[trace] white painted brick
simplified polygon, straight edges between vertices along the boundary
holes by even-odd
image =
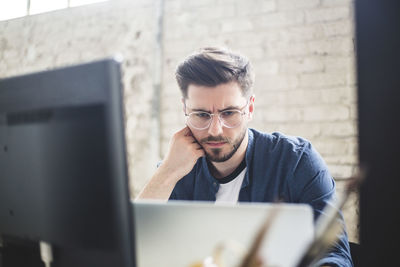
[[[210,30],[207,24],[201,23],[197,20],[192,20],[190,16],[186,14],[186,15],[179,16],[173,19],[166,19],[166,26],[169,30],[164,32],[164,38],[166,41],[173,40],[183,41],[184,40],[193,41],[194,36],[203,36],[209,34]],[[182,27],[183,24],[186,27]]]
[[[20,56],[20,55],[17,50],[12,49],[8,49],[4,51],[3,52],[3,59],[7,61],[12,61]]]
[[[313,142],[312,142],[314,146],[320,154],[324,157],[336,156],[347,155],[356,155],[355,150],[356,150],[356,146],[354,141],[356,141],[356,138],[338,139],[331,138],[331,139],[327,138],[321,139],[320,138],[313,140]]]
[[[360,228],[359,219],[359,198],[357,193],[352,193],[349,197],[344,206],[342,209],[343,216],[345,221],[348,234],[349,243],[350,242],[359,243],[359,232]]]
[[[317,123],[308,123],[300,122],[298,123],[269,123],[268,126],[268,130],[269,132],[273,132],[277,131],[283,133],[287,135],[295,136],[299,136],[308,139],[314,138],[320,136],[321,131],[320,129],[320,125]]]
[[[332,21],[336,20],[347,19],[352,16],[349,7],[335,7],[333,8],[327,8],[308,10],[306,12],[305,19],[306,23],[312,23],[321,22]]]
[[[174,78],[171,82],[163,86],[162,94],[163,100],[165,97],[165,103],[169,103],[169,101],[176,101],[176,99],[180,99],[181,95],[181,93],[179,87],[176,82]],[[173,75],[172,71],[171,74],[172,75]],[[164,103],[164,101],[161,102]]]
[[[201,45],[197,46],[197,43],[192,40],[186,41],[185,39],[179,38],[181,39],[170,40],[164,44],[164,48],[168,51],[168,56],[171,57],[187,53],[188,54],[192,52],[194,50],[199,48],[200,46]]]
[[[246,18],[242,19],[236,18],[232,19],[228,19],[221,22],[221,31],[222,33],[231,32],[236,32],[249,31],[253,29],[253,26],[252,21]]]
[[[215,5],[222,6],[235,6],[238,2],[238,0],[214,0],[212,5],[211,6]],[[255,0],[251,0],[252,2]]]
[[[341,86],[346,84],[346,73],[342,72],[338,72],[334,73],[332,72],[330,73],[307,73],[299,75],[299,87],[304,88],[316,88],[321,87],[323,88],[335,86]]]
[[[271,106],[269,107],[263,107],[262,109],[258,109],[259,114],[261,114],[262,120],[263,122],[268,124],[270,122],[292,122],[299,121],[303,120],[303,115],[301,111],[297,108],[291,107]]]
[[[164,1],[164,8],[165,14],[178,13],[182,11],[182,6],[184,3],[183,1],[177,0],[166,0],[168,1]]]
[[[310,54],[309,50],[309,46],[307,43],[301,42],[281,42],[277,41],[279,42],[272,42],[267,44],[267,55],[270,57],[295,57],[308,55]]]
[[[257,68],[257,74],[260,75],[273,75],[278,73],[279,65],[278,61],[272,60],[265,60],[267,61],[255,62],[253,61],[252,63],[255,68]]]
[[[324,63],[325,70],[328,72],[335,71],[339,71],[339,70],[347,72],[356,70],[355,69],[355,64],[354,57],[352,56],[327,56],[322,59]]]
[[[349,107],[346,106],[334,105],[331,106],[325,105],[321,106],[310,106],[301,108],[302,114],[303,112],[303,117],[304,121],[317,121],[321,122],[330,121],[340,121],[347,120],[350,118],[350,114]]]
[[[321,0],[321,6],[328,7],[343,6],[347,6],[352,4],[354,2],[351,0]]]
[[[215,0],[203,0],[199,1],[195,0],[187,0],[185,1],[179,1],[184,4],[182,5],[186,8],[190,8],[188,9],[202,7],[207,7],[215,5]],[[224,5],[224,3],[220,3],[220,5]],[[230,3],[225,3],[225,5],[229,4]]]
[[[358,119],[358,109],[357,105],[353,105],[351,106],[350,107],[350,119],[354,120]]]
[[[176,86],[172,92],[167,92],[169,93],[162,92],[161,95],[160,103],[162,110],[167,111],[175,112],[182,111],[182,96],[180,90],[179,91],[177,84]]]
[[[235,49],[235,51],[242,53],[248,57],[250,61],[256,61],[265,58],[266,53],[263,47],[259,46],[248,46],[241,49]]]
[[[357,101],[356,89],[355,87],[351,87],[345,86],[344,87],[340,86],[340,87],[329,88],[321,90],[320,93],[320,101],[321,103],[330,104],[338,104],[355,105]]]
[[[356,85],[357,81],[356,69],[352,69],[347,72],[346,83],[347,85],[352,86]]]
[[[337,155],[326,155],[323,157],[325,162],[330,165],[343,165],[341,164],[350,165],[355,165],[359,164],[359,161],[357,153],[353,153],[355,154]]]
[[[188,10],[189,12],[193,12],[192,14],[203,21],[213,20],[216,19],[220,20],[224,18],[231,18],[235,16],[236,14],[235,10],[235,6],[231,5],[222,6],[224,5],[220,6],[210,6],[198,8],[194,10]]]
[[[352,37],[336,37],[322,40],[310,41],[308,44],[309,54],[333,56],[331,55],[342,56],[351,56],[354,52],[354,45]]]
[[[182,109],[180,107],[179,111],[171,110],[163,110],[163,112],[161,115],[162,119],[169,122],[167,123],[170,123],[176,125],[180,125],[184,126],[185,121],[185,117]]]
[[[276,10],[276,2],[272,0],[255,0],[251,1],[251,5],[249,1],[244,1],[238,0],[240,1],[236,1],[237,8],[237,12],[238,16],[248,16],[262,14],[273,12]]]
[[[357,136],[358,133],[356,121],[347,120],[349,121],[335,122],[326,123],[322,125],[321,126],[321,133],[323,136],[332,137],[352,137]]]
[[[285,91],[284,94],[286,95],[285,100],[285,104],[289,105],[298,106],[306,106],[320,104],[320,100],[321,94],[320,90],[300,89],[294,89],[296,90]]]
[[[293,106],[300,107],[304,106],[320,104],[321,94],[321,90],[299,89],[290,89],[292,90],[276,91],[265,90],[261,92],[256,94],[256,100],[267,106],[273,105],[286,106]]]
[[[288,89],[295,88],[298,86],[299,82],[297,75],[256,75],[255,86],[256,89],[261,91],[266,90],[272,90],[272,91],[284,89]],[[256,73],[258,73],[258,70],[256,69]]]
[[[323,58],[319,57],[293,57],[295,58],[284,59],[280,61],[280,65],[279,72],[282,73],[303,73],[316,72],[320,72],[324,70],[324,63]]]
[[[249,46],[249,42],[252,46],[256,46],[261,47],[266,41],[267,37],[270,38],[265,33],[263,34],[257,31],[248,31],[236,32],[237,31],[218,35],[214,40],[217,42],[222,43],[226,46],[229,47],[236,47],[245,48]]]
[[[355,170],[355,166],[353,165],[329,165],[329,169],[332,176],[337,179],[343,179],[352,177],[353,174],[354,176]]]
[[[314,24],[310,25],[296,25],[292,27],[288,27],[284,29],[286,30],[278,29],[274,30],[279,33],[279,40],[288,42],[289,41],[296,41],[294,42],[312,40],[321,38],[322,35],[323,37],[323,29],[321,25],[319,24]]]
[[[319,0],[294,0],[296,1],[290,0],[277,0],[277,4],[278,10],[296,10],[305,8],[307,9],[315,7],[319,5]]]
[[[354,35],[354,28],[352,20],[347,20],[341,20],[337,21],[303,25],[301,24],[288,27],[284,30],[278,29],[272,29],[271,32],[275,34],[279,34],[279,41],[304,41],[319,40],[323,40],[329,37],[347,36],[352,39]]]
[[[260,107],[262,108],[268,106],[276,106],[285,105],[286,101],[287,101],[286,96],[286,95],[279,91],[266,90],[258,89],[260,88],[255,88],[255,101],[256,99],[255,106],[256,108]]]
[[[200,8],[208,8],[211,6],[215,6],[215,0],[207,0],[197,1],[189,0],[185,1],[179,0],[168,0],[163,2],[165,2],[164,10],[165,9],[166,14],[172,14],[170,15],[180,14],[193,11],[194,10]],[[222,3],[222,5],[228,5],[228,3]]]
[[[304,12],[296,10],[297,11],[291,11],[265,14],[264,16],[254,18],[254,25],[259,27],[259,29],[267,28],[284,27],[295,25],[298,25],[304,23]]]
[[[351,36],[355,35],[354,34],[354,25],[353,20],[338,20],[340,21],[328,22],[330,23],[316,24],[323,28],[324,36],[328,37],[344,35]]]

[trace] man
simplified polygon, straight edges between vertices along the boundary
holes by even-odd
[[[175,133],[171,140],[169,149],[161,165],[139,196],[139,198],[222,201],[227,202],[272,202],[278,200],[293,203],[306,203],[312,205],[315,219],[319,217],[324,207],[335,194],[335,184],[322,159],[309,142],[301,138],[288,137],[279,133],[267,134],[246,127],[252,118],[255,98],[252,93],[253,77],[249,61],[244,57],[226,50],[217,48],[205,48],[190,56],[177,67],[176,78],[183,95],[183,110],[185,114],[187,126]],[[347,236],[344,231],[333,250],[320,263],[321,265],[338,266],[352,266]]]

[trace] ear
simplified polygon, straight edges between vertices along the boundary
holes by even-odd
[[[253,116],[254,109],[255,95],[252,95],[249,100],[249,120],[252,120]]]

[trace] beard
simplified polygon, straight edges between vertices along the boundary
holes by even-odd
[[[229,160],[236,152],[240,146],[243,141],[246,134],[247,128],[248,127],[244,127],[244,128],[240,133],[238,137],[234,140],[232,140],[226,137],[220,136],[209,136],[200,140],[200,144],[203,148],[205,152],[206,156],[206,157],[209,161],[216,162],[223,162]],[[225,142],[229,145],[231,146],[230,151],[227,151],[229,152],[223,154],[221,148],[212,148],[210,153],[207,151],[202,144],[210,141],[217,142]]]

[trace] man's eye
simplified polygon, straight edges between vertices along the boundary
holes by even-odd
[[[210,118],[210,114],[206,113],[195,113],[195,116],[199,118],[206,119]]]
[[[237,113],[237,112],[230,110],[225,111],[221,112],[221,114],[222,118],[226,118],[231,117]]]

